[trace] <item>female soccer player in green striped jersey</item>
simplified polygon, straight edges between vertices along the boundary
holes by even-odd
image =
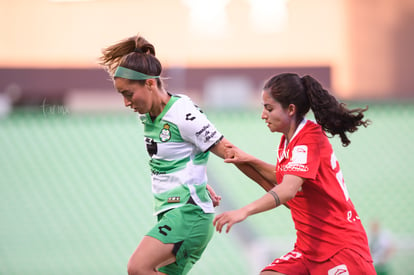
[[[166,91],[160,78],[162,67],[155,55],[155,47],[139,35],[126,39],[104,49],[101,62],[113,79],[116,90],[123,96],[125,105],[137,112],[144,127],[144,139],[150,159],[152,186],[155,205],[154,212],[158,219],[158,223],[145,235],[128,262],[128,274],[156,274],[186,274],[201,256],[214,232],[213,221],[214,206],[221,200],[207,184],[206,166],[210,151],[222,158],[224,157],[225,144],[230,144],[200,110],[192,102],[187,96],[172,94]],[[266,189],[267,182],[252,169],[246,173]]]

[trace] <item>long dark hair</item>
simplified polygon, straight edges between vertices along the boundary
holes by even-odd
[[[117,67],[120,66],[134,70],[148,75],[159,76],[163,70],[160,61],[155,56],[155,50],[154,46],[141,36],[137,35],[123,40],[102,50],[102,55],[100,58],[100,64],[103,65],[112,78]],[[142,85],[145,85],[145,80],[132,80],[138,82]],[[160,79],[157,79],[157,86],[161,88],[162,84]]]
[[[273,77],[265,83],[264,90],[267,90],[275,101],[279,102],[283,108],[287,108],[291,103],[296,106],[297,124],[303,119],[310,109],[313,111],[316,120],[325,132],[329,132],[332,136],[339,135],[343,146],[348,146],[351,142],[347,136],[347,132],[351,133],[356,131],[360,125],[366,127],[370,124],[370,120],[363,120],[364,116],[364,112],[368,110],[368,107],[362,108],[348,109],[345,104],[337,101],[335,97],[325,90],[319,82],[311,76],[307,75],[301,78],[297,74],[289,73],[283,73]]]

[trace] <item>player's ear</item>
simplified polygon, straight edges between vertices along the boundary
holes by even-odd
[[[288,109],[288,114],[292,116],[296,114],[296,105],[293,104],[289,104]]]
[[[155,79],[147,79],[145,83],[146,86],[150,88],[154,86],[156,86],[156,82]]]

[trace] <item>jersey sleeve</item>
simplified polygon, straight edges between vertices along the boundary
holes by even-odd
[[[181,135],[184,140],[192,143],[203,152],[207,151],[215,144],[224,137],[208,119],[205,114],[200,111],[198,107],[196,107],[190,99],[185,97],[180,99],[180,104],[175,104],[176,110],[173,111],[178,115],[177,120],[177,125],[181,134]]]

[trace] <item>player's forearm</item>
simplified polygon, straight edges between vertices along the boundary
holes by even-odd
[[[246,163],[238,163],[240,164],[235,164],[238,169],[251,179],[260,185],[265,191],[269,191],[270,190],[274,187],[274,183],[270,182],[261,175],[258,171],[248,164]]]
[[[243,151],[237,151],[237,147],[231,144],[227,139],[223,138],[221,141],[210,149],[213,153],[220,157],[225,159],[225,162],[235,164],[238,169],[251,179],[258,183],[261,187],[268,191],[273,188],[276,183],[276,178],[274,170],[274,166],[266,163],[248,154],[243,154]],[[226,150],[229,150],[234,149],[235,151],[230,156],[226,156]],[[242,152],[241,156],[246,156],[246,159],[243,158],[239,159],[239,153]]]
[[[276,183],[276,178],[275,165],[267,163],[257,158],[253,157],[245,164],[247,164],[257,171],[265,180],[269,182],[273,185],[272,188]],[[269,189],[270,190],[265,190],[267,191],[271,190]]]
[[[287,202],[294,197],[296,192],[295,189],[296,187],[285,184],[281,184],[274,187],[268,192],[259,199],[243,207],[243,209],[247,214],[248,216],[267,211],[271,209],[275,208]]]
[[[247,214],[247,216],[251,216],[252,215],[270,210],[276,207],[276,205],[273,197],[268,193],[264,195],[264,196],[257,200],[247,205],[242,208]]]

